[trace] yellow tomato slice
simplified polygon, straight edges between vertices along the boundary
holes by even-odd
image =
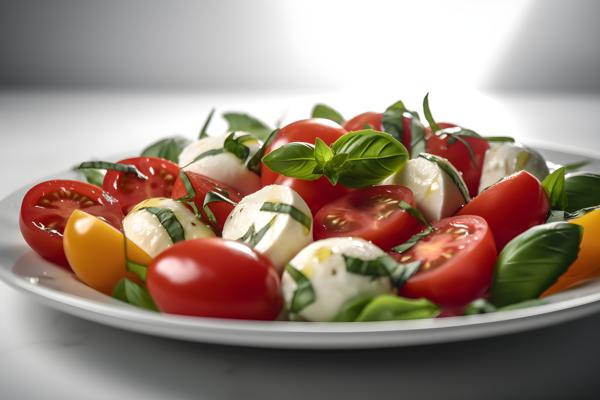
[[[124,248],[124,236],[120,231],[98,218],[80,210],[75,210],[68,219],[64,230],[63,243],[65,254],[70,266],[80,280],[92,288],[107,294],[111,294],[114,287],[119,280],[126,276],[131,278],[133,274],[126,271]],[[140,264],[147,265],[151,262],[152,258],[132,242],[128,240],[127,245],[128,258],[132,261]]]
[[[600,276],[600,209],[599,208],[569,222],[582,226],[584,229],[579,253],[577,259],[559,279],[556,283],[545,291],[542,295],[543,297],[565,290],[589,280]]]

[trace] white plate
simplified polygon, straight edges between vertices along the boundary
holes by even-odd
[[[18,225],[18,215],[21,201],[26,189],[22,188],[0,202],[0,279],[14,288],[46,305],[76,316],[123,329],[161,336],[195,341],[234,345],[281,348],[364,348],[401,346],[461,340],[533,329],[581,317],[600,310],[600,281],[551,297],[549,304],[519,310],[471,316],[421,320],[362,323],[257,322],[188,317],[154,313],[141,310],[115,300],[91,289],[81,283],[70,273],[43,260],[30,250],[21,237]],[[581,160],[576,155],[552,151],[542,151],[550,160],[560,163]],[[73,178],[72,173],[55,173],[52,177]],[[600,160],[595,160],[589,170],[600,171]]]

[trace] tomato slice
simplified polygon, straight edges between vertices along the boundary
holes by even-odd
[[[311,181],[293,178],[280,175],[274,183],[280,185],[288,186],[297,192],[305,201],[309,207],[313,215],[315,215],[319,209],[328,203],[335,200],[343,195],[348,194],[350,190],[341,185],[333,185],[324,177]]]
[[[272,143],[265,149],[265,155],[278,148],[288,143],[295,142],[302,142],[314,144],[317,138],[323,140],[326,144],[330,145],[347,132],[338,124],[330,120],[324,119],[317,118],[313,119],[307,119],[294,122],[280,129]],[[261,182],[263,186],[273,184],[279,175],[261,163]]]
[[[50,261],[65,267],[68,265],[63,248],[63,234],[67,220],[73,211],[79,209],[101,218],[120,230],[123,216],[120,206],[98,187],[80,181],[64,180],[51,180],[39,184],[30,189],[23,199],[20,211],[20,229],[24,238],[31,248],[41,256]]]
[[[538,179],[528,172],[520,171],[491,186],[474,198],[457,213],[457,215],[477,215],[485,219],[493,233],[498,251],[502,250],[507,243],[519,234],[536,225],[543,224],[549,211],[549,202],[544,190]]]
[[[104,190],[119,201],[125,215],[137,204],[146,199],[156,197],[171,197],[172,189],[174,183],[179,173],[179,168],[176,164],[164,159],[152,157],[135,157],[119,161],[120,164],[134,165],[141,172],[149,178],[147,179],[142,179],[135,176],[135,175],[113,170],[107,171],[103,184]]]
[[[407,263],[415,261],[422,261],[419,270],[398,290],[401,296],[412,298],[419,298],[424,297],[441,306],[448,307],[456,307],[464,305],[483,295],[490,286],[497,254],[492,234],[485,220],[477,216],[464,215],[442,219],[433,225],[434,231],[419,241],[414,247],[401,254],[389,253],[400,262]]]
[[[220,235],[227,217],[233,209],[233,205],[223,201],[209,203],[207,207],[211,210],[216,220],[215,224],[212,223],[203,208],[204,201],[206,196],[209,191],[216,192],[224,195],[236,203],[240,201],[243,195],[231,187],[223,183],[199,174],[188,171],[185,173],[189,180],[196,194],[193,200],[202,217],[203,222],[216,228]],[[172,199],[179,199],[188,195],[184,183],[180,177],[178,177],[173,187],[172,194]]]
[[[364,113],[357,115],[344,123],[343,127],[348,131],[357,131],[370,128],[378,131],[382,131],[382,120],[383,114],[375,112],[364,112]]]
[[[354,236],[368,240],[385,250],[405,241],[421,229],[421,224],[413,217],[398,206],[402,200],[412,207],[416,207],[414,197],[410,189],[397,185],[383,185],[363,188],[353,191],[322,207],[315,216],[314,231],[315,240],[336,237]]]

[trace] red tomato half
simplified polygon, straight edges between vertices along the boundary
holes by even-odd
[[[171,197],[172,187],[179,173],[179,167],[175,164],[165,159],[152,157],[135,157],[119,161],[120,164],[136,165],[137,169],[149,178],[145,180],[139,178],[132,174],[111,170],[107,171],[103,183],[104,190],[119,201],[125,215],[137,204],[146,199],[156,197]]]
[[[219,234],[222,230],[226,219],[229,214],[233,210],[234,206],[226,202],[214,202],[207,205],[214,215],[216,220],[216,225],[213,225],[204,211],[203,206],[206,195],[209,191],[216,192],[224,195],[236,203],[240,201],[243,195],[231,187],[225,184],[199,174],[192,172],[185,172],[196,194],[193,201],[201,214],[204,223],[214,226],[217,230]],[[179,176],[173,187],[172,194],[172,199],[178,199],[186,196],[187,192],[184,184]]]
[[[408,240],[412,235],[421,229],[420,223],[413,217],[399,207],[399,203],[403,201],[415,208],[415,202],[414,197],[410,189],[396,185],[384,185],[363,188],[353,191],[322,207],[315,216],[314,229],[315,240],[333,237],[354,236],[369,240],[384,250],[388,250],[393,246]]]
[[[490,144],[484,138],[462,136],[461,138],[469,145],[473,153],[472,158],[467,146],[459,141],[449,144],[448,140],[452,137],[442,132],[431,136],[426,142],[426,150],[427,152],[447,159],[461,174],[469,190],[470,196],[476,196],[478,192],[485,154]]]
[[[348,132],[353,131],[357,131],[369,128],[379,131],[382,131],[382,120],[383,114],[375,112],[366,112],[356,116],[345,122],[343,126]]]
[[[302,142],[314,144],[317,138],[323,140],[326,144],[330,145],[347,132],[346,130],[336,123],[330,120],[316,118],[318,119],[307,119],[294,122],[280,129],[275,139],[265,150],[265,155],[278,148],[288,143],[295,142]],[[261,163],[261,182],[263,186],[273,184],[279,175]]]
[[[456,307],[465,305],[484,294],[491,283],[495,263],[497,255],[492,234],[485,220],[476,216],[465,215],[458,217],[452,217],[440,220],[433,225],[435,231],[418,242],[414,247],[402,254],[389,253],[400,262],[422,261],[420,269],[399,289],[399,295],[411,298],[426,298],[439,305],[446,307]]]
[[[314,216],[320,208],[326,204],[335,200],[343,195],[348,193],[350,190],[339,184],[334,186],[324,177],[311,181],[287,177],[280,174],[274,184],[287,186],[296,191],[305,201],[309,207]]]
[[[280,288],[280,280],[276,270],[268,259],[244,244],[219,238],[189,240],[177,243],[163,252],[153,260],[148,269],[147,286],[159,309],[163,312],[185,315],[221,318],[264,320],[274,320],[278,315],[283,304]]]
[[[66,222],[74,210],[79,209],[103,219],[120,230],[123,217],[120,206],[116,203],[112,203],[103,193],[102,189],[83,182],[67,180],[51,180],[39,184],[30,189],[25,196],[21,206],[19,223],[22,235],[31,248],[41,256],[53,262],[63,266],[68,266],[63,247],[63,234]]]
[[[482,192],[458,212],[457,215],[478,215],[485,219],[493,233],[498,251],[501,251],[506,244],[515,237],[526,230],[545,221],[549,210],[549,202],[546,194],[538,179],[526,171],[520,171],[504,179]]]

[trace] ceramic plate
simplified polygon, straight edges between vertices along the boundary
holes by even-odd
[[[89,288],[77,280],[74,275],[41,259],[29,249],[21,237],[18,225],[18,214],[22,198],[27,188],[22,188],[0,202],[0,279],[12,287],[44,304],[73,315],[115,327],[149,334],[194,341],[234,345],[282,348],[364,348],[402,346],[461,340],[527,330],[562,322],[600,311],[600,281],[549,298],[549,304],[519,310],[471,316],[421,320],[360,323],[255,322],[178,316],[148,312],[122,303]],[[582,156],[547,150],[540,150],[546,157],[556,163],[563,163],[581,160]],[[587,169],[600,172],[600,160],[595,160]],[[56,173],[52,177],[75,178],[71,173]]]

